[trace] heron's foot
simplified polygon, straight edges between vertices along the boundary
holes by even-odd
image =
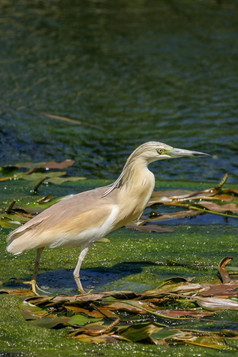
[[[77,288],[78,292],[79,295],[86,294],[86,291],[81,287],[83,286],[78,286],[78,283],[77,286],[78,290]]]
[[[39,291],[47,294],[47,292],[39,287],[37,284],[35,279],[30,280],[32,281],[28,281],[16,280],[17,283],[25,284],[26,285],[30,285],[31,287],[32,292],[36,295],[39,296],[38,291],[37,293],[37,289]]]
[[[89,294],[94,290],[92,289],[91,289],[87,291],[83,290],[78,290],[78,294],[81,295],[85,294]]]
[[[84,294],[86,293],[82,286],[79,276],[78,276],[74,274],[74,279],[77,286],[78,294]]]

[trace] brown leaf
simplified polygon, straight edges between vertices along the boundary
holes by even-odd
[[[0,294],[18,295],[23,296],[34,296],[34,294],[31,290],[11,289],[0,289]]]
[[[94,307],[97,311],[101,313],[104,317],[111,319],[117,319],[118,317],[118,315],[114,312],[109,309],[108,310],[108,305],[104,305],[106,306],[99,306],[101,307],[97,306],[98,307],[94,306]]]
[[[226,188],[228,189],[223,189],[222,191],[227,194],[233,195],[234,196],[238,196],[238,189],[234,188]]]
[[[52,297],[46,296],[35,296],[26,300],[26,301],[36,305],[55,306],[59,306],[64,304],[65,306],[69,306],[73,305],[77,306],[86,302],[92,302],[101,300],[108,297],[113,297],[117,299],[132,299],[137,297],[137,293],[130,291],[107,291],[109,292],[95,293],[88,293],[77,295],[60,295]]]
[[[225,268],[225,265],[229,263],[233,258],[229,257],[224,257],[226,258],[223,258],[219,265],[219,272],[221,276],[223,284],[230,283],[231,281],[230,276],[229,278],[229,274]]]
[[[201,213],[200,212],[193,210],[184,210],[186,211],[168,212],[159,214],[159,215],[145,220],[145,222],[151,222],[161,220],[179,219],[187,217],[192,217],[197,215]]]
[[[33,307],[33,308],[28,306],[27,308],[23,308],[21,309],[21,313],[23,317],[26,321],[33,320],[34,320],[45,317],[46,316],[50,314],[46,311],[42,309],[36,308],[38,307]],[[55,315],[51,315],[51,317],[56,317]],[[39,311],[35,310],[38,309]]]
[[[50,161],[46,163],[42,166],[42,168],[51,169],[63,169],[69,167],[73,165],[75,161],[73,160],[67,159],[63,161],[58,163],[54,161]]]
[[[77,306],[65,305],[65,307],[67,311],[71,311],[77,314],[78,313],[83,313],[89,316],[93,317],[100,318],[104,317],[104,315],[98,311],[96,310],[90,310],[83,308]]]
[[[103,334],[108,333],[120,322],[120,319],[118,318],[115,320],[110,324],[109,325],[105,325],[101,322],[94,323],[83,326],[76,330],[76,332],[74,335],[76,336],[81,333],[86,334],[91,336],[95,336]]]
[[[199,293],[200,296],[207,297],[228,297],[235,296],[237,295],[238,283],[233,283],[235,284],[204,284],[203,287],[204,287],[203,291]]]
[[[170,201],[171,203],[172,197],[187,197],[193,193],[192,191],[184,190],[164,190],[162,191],[153,191],[152,195],[147,205],[148,206],[150,206],[154,204],[158,204]]]
[[[238,205],[234,203],[220,205],[213,202],[201,201],[199,202],[199,206],[201,206],[209,210],[219,212],[227,212],[238,213]]]
[[[146,233],[157,232],[161,233],[168,232],[173,232],[173,229],[169,228],[159,227],[161,226],[150,224],[152,225],[138,225],[132,222],[128,224],[127,223],[126,228],[127,228],[136,230],[140,232]]]
[[[176,318],[191,317],[195,318],[199,318],[212,315],[213,314],[212,312],[191,310],[181,310],[175,309],[177,310],[156,310],[156,313],[160,315],[165,317]]]
[[[79,302],[82,301],[95,301],[100,300],[106,297],[114,297],[118,299],[127,299],[133,298],[137,296],[137,294],[131,291],[107,291],[109,292],[97,293],[88,293],[71,297],[75,299],[75,301]]]
[[[109,306],[103,306],[97,307],[91,304],[90,305],[90,309],[84,308],[79,306],[69,305],[64,305],[67,311],[71,311],[75,313],[83,313],[87,315],[92,317],[101,318],[106,317],[112,319],[118,318],[118,315],[116,314],[107,307]]]
[[[119,341],[117,339],[117,338],[112,335],[104,334],[97,336],[90,336],[86,334],[80,334],[74,337],[76,338],[82,342],[91,343],[96,343],[94,344],[101,343],[111,343]]]
[[[107,308],[113,310],[121,311],[125,311],[130,313],[141,314],[146,314],[146,311],[143,309],[149,309],[151,310],[150,306],[148,304],[138,301],[130,301],[130,300],[127,302],[117,302],[107,305]]]
[[[61,169],[69,167],[73,165],[75,161],[70,159],[67,159],[59,163],[54,161],[44,162],[35,162],[37,163],[31,162],[17,163],[6,166],[3,167],[7,168],[23,168],[31,170],[27,173],[31,174],[32,170],[39,169]]]

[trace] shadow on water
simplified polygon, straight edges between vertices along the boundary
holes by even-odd
[[[94,292],[100,292],[105,290],[112,290],[115,284],[117,290],[126,290],[130,289],[138,292],[148,288],[150,285],[143,283],[130,282],[129,286],[127,283],[117,284],[119,280],[131,275],[135,275],[141,273],[144,267],[151,266],[158,266],[159,262],[120,262],[111,267],[101,267],[85,269],[81,269],[81,281],[83,286],[86,291],[93,289]],[[47,293],[52,294],[76,294],[77,292],[76,285],[73,276],[73,269],[69,270],[59,269],[60,270],[49,271],[38,275],[37,282],[40,287],[46,290]],[[26,285],[18,283],[13,279],[3,284],[4,287],[17,288],[21,287],[25,288]],[[18,279],[24,281],[30,281],[32,276],[26,276]]]

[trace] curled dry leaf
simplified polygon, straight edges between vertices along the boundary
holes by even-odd
[[[219,272],[221,276],[222,280],[222,281],[224,284],[232,282],[231,281],[231,280],[228,272],[226,271],[225,266],[225,265],[229,263],[233,258],[229,257],[224,257],[226,258],[223,258],[219,265]]]

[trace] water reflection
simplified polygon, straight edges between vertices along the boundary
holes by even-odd
[[[155,171],[164,179],[219,180],[227,170],[230,174],[230,180],[237,181],[238,168],[234,158],[237,154],[238,127],[237,118],[237,66],[238,36],[237,4],[224,1],[209,1],[194,4],[183,1],[119,1],[115,3],[110,1],[72,1],[56,0],[45,3],[39,0],[31,3],[25,0],[13,3],[8,0],[3,0],[0,5],[1,57],[0,61],[1,91],[0,131],[2,146],[0,159],[3,163],[28,160],[36,161],[71,158],[76,160],[75,173],[92,177],[114,178],[118,175],[127,156],[134,147],[148,140],[157,140],[179,147],[212,153],[216,157],[208,160],[183,160],[155,164]],[[86,125],[79,125],[43,116],[43,112],[82,121]],[[96,128],[86,124],[95,124]]]

